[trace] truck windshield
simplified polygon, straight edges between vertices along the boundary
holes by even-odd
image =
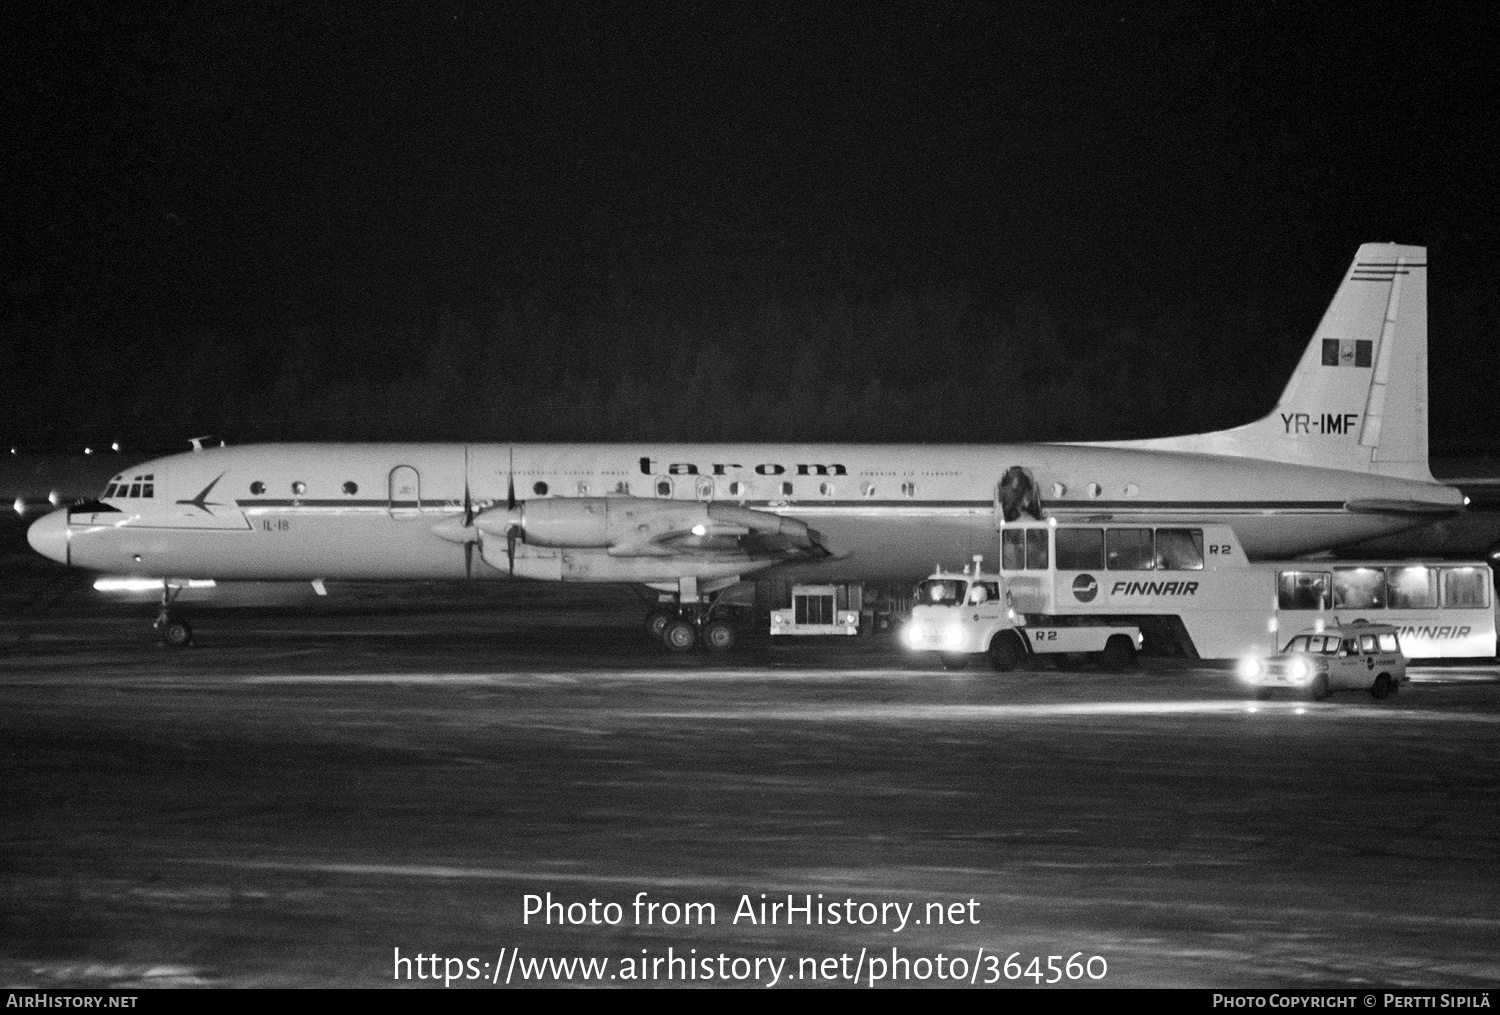
[[[928,579],[917,587],[914,605],[955,605],[963,602],[968,583],[964,580],[950,579]]]

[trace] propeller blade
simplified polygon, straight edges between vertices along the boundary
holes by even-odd
[[[514,450],[512,446],[510,450],[510,465],[508,471],[508,483],[507,506],[508,511],[514,510],[516,503],[514,480]]]
[[[470,488],[466,480],[464,495],[464,528],[472,527],[474,515],[473,505]]]
[[[506,537],[507,545],[507,552],[510,574],[514,578],[514,568],[515,552],[518,535],[518,531],[516,527],[512,526],[507,531]]]

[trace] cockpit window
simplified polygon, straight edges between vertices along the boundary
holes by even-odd
[[[130,482],[124,482],[122,477],[110,483],[106,488],[101,499],[108,498],[154,498],[154,474],[135,475]]]
[[[964,580],[950,579],[928,579],[917,587],[914,605],[957,605],[964,601],[968,583]]]

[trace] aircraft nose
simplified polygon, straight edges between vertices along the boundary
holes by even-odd
[[[64,507],[49,513],[32,524],[27,531],[28,542],[35,551],[49,558],[65,564],[69,564],[68,509]]]

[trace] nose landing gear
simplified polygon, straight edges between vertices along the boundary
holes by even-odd
[[[182,590],[180,586],[171,586],[164,582],[163,587],[161,605],[153,626],[163,644],[173,648],[182,648],[193,644],[193,633],[190,625],[180,612],[172,609],[173,603]]]

